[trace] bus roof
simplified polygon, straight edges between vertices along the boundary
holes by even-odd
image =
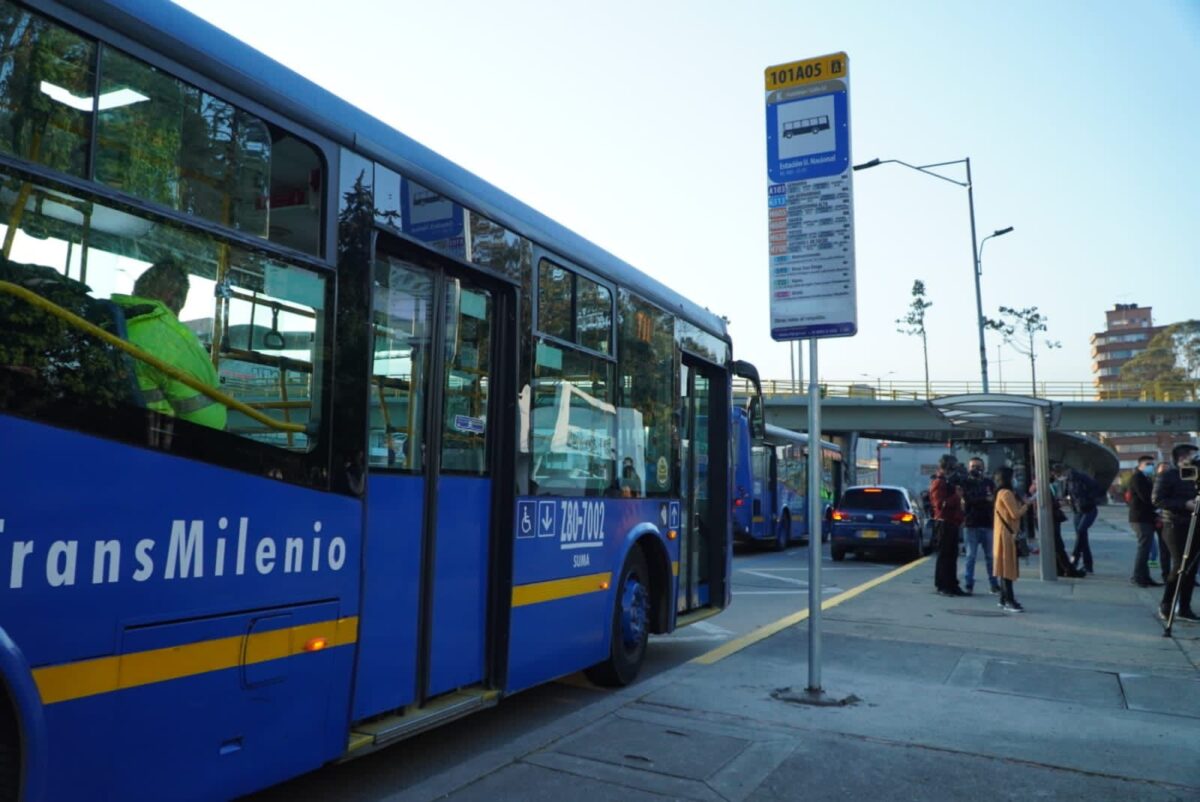
[[[667,309],[728,341],[727,327],[718,315],[683,297],[653,278],[449,160],[188,11],[165,0],[62,0],[64,5],[127,36],[142,45],[224,85],[287,118],[402,173],[433,190],[454,199],[568,259],[608,277]]]
[[[805,433],[798,432],[769,424],[765,424],[765,438],[768,442],[779,444],[787,442],[807,445],[810,437]],[[842,448],[833,442],[821,440],[822,449],[831,449],[840,453]]]

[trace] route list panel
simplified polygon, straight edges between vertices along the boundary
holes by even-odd
[[[769,186],[770,276],[773,333],[803,328],[806,336],[833,336],[853,334],[856,296],[854,283],[851,181],[847,173],[823,178]]]

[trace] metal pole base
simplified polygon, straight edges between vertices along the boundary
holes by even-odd
[[[789,687],[779,688],[771,692],[772,699],[792,704],[821,707],[843,707],[856,705],[864,700],[853,694],[838,696],[828,693],[820,689],[807,688],[801,691]]]

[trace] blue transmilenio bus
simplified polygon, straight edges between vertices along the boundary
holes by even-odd
[[[500,697],[581,669],[603,684],[627,684],[640,668],[649,632],[666,632],[728,604],[731,545],[731,345],[722,320],[479,179],[179,8],[150,0],[0,1],[0,494],[0,800],[174,800],[228,798],[387,744],[496,702]],[[190,290],[178,316],[218,378],[215,389],[181,368],[171,352],[131,344],[127,297],[149,266],[169,261],[187,270]]]
[[[810,531],[808,516],[808,435],[765,423],[761,391],[756,369],[746,362],[735,362],[735,375],[746,380],[751,392],[745,404],[732,409],[734,480],[732,508],[734,538],[738,542],[769,545],[776,550],[782,550],[795,540],[808,540]],[[840,493],[842,474],[842,455],[840,447],[831,442],[821,441],[822,482],[821,489],[823,515],[821,540],[829,535],[828,515]]]

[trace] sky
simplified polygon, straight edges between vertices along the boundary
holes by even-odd
[[[1200,316],[1200,259],[1196,255],[1200,202],[1200,0],[1008,2],[718,2],[714,0],[531,0],[431,2],[293,0],[286,5],[235,0],[179,0],[181,5],[450,159],[729,320],[735,357],[755,362],[764,378],[791,378],[790,346],[770,339],[764,68],[841,50],[849,54],[851,161],[879,158],[922,164],[971,158],[978,237],[1011,225],[1014,232],[988,241],[983,253],[983,314],[996,318],[998,306],[1039,308],[1059,349],[1038,348],[1038,380],[1091,383],[1090,335],[1104,328],[1104,312],[1118,302],[1152,306],[1156,325]],[[927,287],[931,381],[978,382],[980,371],[967,191],[895,164],[853,174],[859,334],[819,342],[821,380],[881,383],[924,380],[920,339],[896,331],[917,278]],[[991,382],[1029,380],[1029,359],[987,335]],[[965,181],[961,165],[946,168],[950,177]]]

